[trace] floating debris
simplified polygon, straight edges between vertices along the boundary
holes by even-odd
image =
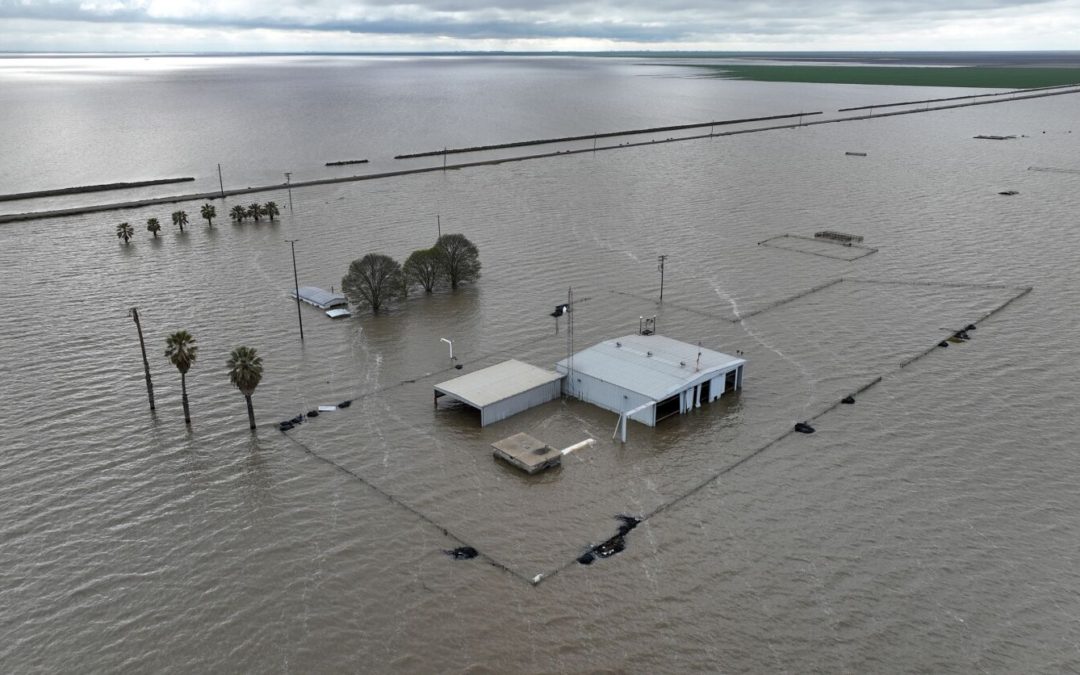
[[[442,551],[447,555],[451,557],[455,560],[467,560],[475,558],[479,555],[478,551],[474,548],[469,546],[464,546],[453,549]]]
[[[842,399],[841,402],[842,404],[846,404],[850,405],[855,403],[856,402],[853,396],[849,395]]]
[[[340,408],[347,408],[351,406],[352,400],[346,400],[340,403],[339,403],[337,407]]]
[[[1071,174],[1080,174],[1080,169],[1048,167],[1039,167],[1031,166],[1027,168],[1030,171],[1049,172]]]
[[[1005,190],[1007,191],[1002,191],[998,192],[999,195],[1006,196],[1012,196],[1020,194],[1019,191],[1015,190]]]
[[[625,540],[623,536],[617,535],[594,547],[593,552],[597,557],[605,559],[625,550]]]
[[[625,550],[626,545],[625,536],[640,523],[641,519],[621,513],[615,517],[621,522],[616,535],[590,548],[576,559],[578,563],[584,565],[590,565],[598,558],[605,559]]]
[[[810,434],[814,433],[816,430],[811,425],[806,422],[797,422],[794,427],[794,430],[799,433]]]
[[[1007,140],[1014,139],[1017,137],[1014,135],[1009,135],[1005,136],[999,135],[978,135],[973,137],[976,139],[991,140]]]
[[[283,421],[279,423],[279,430],[284,432],[290,430],[296,426],[300,425],[303,421],[303,415],[298,415],[290,419]]]
[[[318,417],[320,412],[316,409],[315,409],[308,411],[307,416],[307,417],[311,418],[312,417]]]
[[[815,232],[814,239],[824,239],[831,240],[846,244],[861,243],[864,238],[863,236],[827,230],[823,231]]]
[[[867,156],[867,152],[859,152],[847,151],[844,155],[851,156],[858,156],[863,157]]]
[[[973,324],[969,324],[963,329],[966,331],[973,331],[977,329],[977,327]]]
[[[950,344],[946,341],[942,341],[938,343],[938,346],[942,348],[947,348]]]

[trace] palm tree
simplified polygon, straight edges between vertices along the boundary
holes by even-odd
[[[126,221],[117,225],[116,232],[117,237],[123,240],[127,246],[134,233],[133,229]]]
[[[275,216],[280,214],[278,207],[275,202],[271,201],[267,202],[263,208],[264,213],[268,215],[270,221],[273,222]]]
[[[172,221],[174,224],[179,226],[181,232],[183,232],[184,225],[188,223],[188,217],[185,211],[180,210],[172,213]]]
[[[241,346],[234,349],[231,353],[227,363],[230,381],[233,385],[237,387],[245,397],[249,419],[250,429],[255,430],[256,426],[251,398],[262,377],[262,361],[254,348]]]
[[[243,221],[247,215],[247,213],[243,206],[237,205],[230,210],[230,216],[237,224]]]
[[[151,232],[156,239],[157,235],[161,228],[159,222],[157,218],[149,218],[147,221],[147,230]]]
[[[201,208],[201,217],[208,221],[208,226],[212,227],[212,220],[216,215],[216,210],[215,206],[209,203],[205,203]]]
[[[253,217],[256,222],[260,221],[260,216],[265,213],[263,206],[257,203],[252,203],[247,210],[247,214]]]
[[[188,400],[186,389],[186,375],[191,366],[196,361],[197,348],[194,337],[184,330],[170,334],[166,340],[166,349],[164,353],[171,363],[179,370],[181,377],[183,406],[185,423],[190,425],[190,416]]]

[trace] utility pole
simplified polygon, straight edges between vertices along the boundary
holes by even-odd
[[[147,357],[144,339],[138,314],[137,308],[133,307],[129,310],[129,314],[133,319],[137,328],[144,365],[145,376],[150,409],[151,411],[155,411],[155,403],[149,365]]]
[[[303,334],[302,317],[301,313],[297,271],[295,253],[295,242],[299,240],[293,239],[295,240],[284,240],[291,245],[294,276],[294,285],[298,317],[298,321],[301,341],[303,342],[304,338]]]
[[[217,165],[219,177],[219,183],[220,195],[223,200],[225,196],[224,193],[221,166],[220,162]]]
[[[661,303],[663,299],[664,277],[665,261],[668,255],[658,255],[658,270],[660,273],[661,280],[660,289],[660,295],[659,299]]]
[[[441,219],[440,214],[437,214],[437,223],[438,239],[441,239]]]
[[[286,181],[288,192],[289,205],[290,213],[294,212],[293,211],[293,204],[291,192],[291,172],[285,172]]]

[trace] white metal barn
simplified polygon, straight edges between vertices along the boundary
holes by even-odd
[[[347,306],[348,302],[345,296],[339,293],[333,293],[317,287],[307,286],[298,288],[300,301],[304,302],[324,310],[341,306]],[[298,297],[295,289],[290,289],[288,292],[289,297],[294,298]]]
[[[572,369],[571,376],[564,381],[565,393],[622,415],[630,412],[629,418],[651,426],[668,417],[686,412],[719,398],[724,393],[742,388],[744,359],[658,335],[643,335],[633,334],[597,344],[557,363],[556,370],[565,375]]]
[[[516,360],[511,360],[434,385],[434,402],[437,407],[440,396],[448,396],[479,410],[481,418],[481,426],[487,426],[530,408],[560,397],[562,374],[545,370]]]

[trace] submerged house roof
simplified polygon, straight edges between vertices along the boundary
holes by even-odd
[[[594,378],[643,395],[660,402],[686,389],[688,385],[746,363],[744,359],[663,336],[633,334],[602,342],[573,355],[573,370]],[[557,362],[556,369],[563,373],[567,372],[567,358]]]
[[[347,305],[347,300],[344,295],[337,293],[333,293],[317,287],[305,286],[299,288],[299,299],[304,302],[315,306],[321,309],[328,309],[334,307]],[[296,298],[297,294],[295,290],[289,290],[289,297]]]

